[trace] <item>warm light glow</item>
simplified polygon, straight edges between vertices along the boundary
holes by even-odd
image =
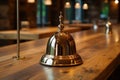
[[[108,3],[108,0],[103,1],[106,3]]]
[[[65,4],[65,8],[70,8],[71,7],[70,2],[66,2]]]
[[[119,32],[118,34],[119,30],[117,29],[113,29],[114,40],[115,42],[119,42],[120,41]]]
[[[106,27],[109,27],[111,24],[112,23],[108,21],[106,25]]]
[[[88,10],[88,4],[86,3],[83,4],[83,9],[86,10]]]
[[[21,25],[24,26],[29,25],[29,21],[21,21]]]
[[[115,0],[115,4],[118,4],[119,2],[119,0]]]
[[[35,3],[35,0],[27,0],[28,3]]]
[[[50,0],[44,0],[44,4],[47,5],[52,5],[52,1]]]
[[[75,8],[78,9],[80,8],[80,3],[77,2],[75,5]]]

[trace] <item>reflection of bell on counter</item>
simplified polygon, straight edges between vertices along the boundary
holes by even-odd
[[[111,34],[112,32],[112,25],[109,19],[108,20],[106,24],[106,29],[105,32],[106,30],[106,34]]]
[[[76,53],[76,48],[75,43],[71,35],[67,33],[66,34],[63,30],[64,27],[62,23],[62,15],[60,14],[59,18],[60,24],[58,26],[59,29],[58,32],[51,36],[48,41],[47,47],[46,54],[44,54],[41,58],[41,59],[40,63],[44,65],[51,66],[70,66],[82,64],[82,60],[80,56]]]

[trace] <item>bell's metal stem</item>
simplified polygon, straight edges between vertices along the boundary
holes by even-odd
[[[62,31],[64,27],[63,22],[62,24],[63,20],[62,17],[63,19],[62,12],[60,12],[59,20],[60,24],[58,26],[59,29],[58,32],[62,32]]]
[[[62,17],[62,12],[60,12],[59,21],[61,25],[62,23],[62,19],[63,15]]]

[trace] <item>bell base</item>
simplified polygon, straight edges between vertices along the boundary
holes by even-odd
[[[73,66],[82,64],[83,62],[81,58],[78,54],[74,54],[74,55],[60,56],[46,55],[42,56],[40,63],[40,64],[48,66]]]

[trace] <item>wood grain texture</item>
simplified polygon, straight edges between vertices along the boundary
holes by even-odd
[[[12,45],[3,47],[0,48],[0,80],[106,80],[108,77],[120,63],[120,29],[118,26],[117,28],[113,28],[113,33],[109,35],[106,35],[104,31],[106,29],[102,28],[97,31],[89,30],[87,31],[75,32],[71,34],[75,40],[77,52],[81,57],[83,61],[83,64],[81,65],[69,67],[50,67],[44,66],[39,64],[40,59],[43,54],[45,54],[48,38],[26,42],[21,44],[21,54],[22,58],[24,55],[26,58],[22,60],[16,60],[12,59],[12,56],[16,54],[16,45]]]
[[[21,30],[20,33],[20,39],[23,40],[33,40],[43,38],[50,36],[54,33],[57,32],[58,28],[56,27],[51,27],[47,28],[33,28],[25,30]],[[5,39],[16,40],[17,38],[17,31],[15,30],[10,30],[8,31],[1,31],[0,34],[0,39]],[[66,27],[64,30],[68,32],[74,32],[79,31],[82,29],[78,27]]]

